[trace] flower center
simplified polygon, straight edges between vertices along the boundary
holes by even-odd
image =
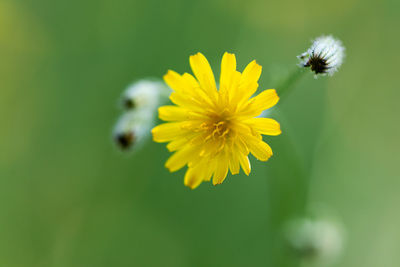
[[[202,123],[200,127],[207,133],[207,137],[206,137],[205,141],[207,141],[211,139],[216,140],[220,140],[224,141],[228,137],[231,130],[230,127],[230,121],[225,119],[225,118],[219,116],[217,117],[211,117],[209,121],[207,122]]]
[[[225,138],[225,137],[229,132],[228,122],[226,121],[220,121],[213,124],[213,129],[212,134],[213,136],[217,136],[221,138]]]

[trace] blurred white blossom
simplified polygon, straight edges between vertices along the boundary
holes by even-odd
[[[343,227],[337,220],[325,218],[317,218],[305,217],[303,218],[298,218],[291,221],[286,225],[285,231],[288,244],[291,250],[305,263],[312,265],[328,265],[334,263],[340,256],[343,249],[345,239],[345,235]]]
[[[160,103],[162,91],[166,89],[164,88],[166,87],[162,81],[152,80],[140,80],[132,84],[127,88],[123,94],[122,99],[122,103],[124,107],[129,110],[132,109],[154,109],[158,107]]]
[[[134,145],[141,144],[149,136],[151,128],[155,125],[154,120],[156,119],[147,112],[128,111],[121,116],[118,121],[114,129],[113,135],[116,143],[121,149],[129,149]]]
[[[154,127],[157,114],[157,109],[162,103],[166,102],[171,91],[161,80],[151,79],[144,79],[130,85],[123,94],[122,99],[122,103],[125,110],[118,120],[114,128],[113,135],[114,141],[122,150],[127,150],[133,147],[137,148],[145,142],[150,135],[151,128]]]

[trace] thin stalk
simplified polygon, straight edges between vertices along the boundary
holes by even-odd
[[[286,179],[271,180],[269,184],[270,188],[270,192],[269,196],[272,200],[271,203],[284,205],[277,210],[271,209],[273,214],[270,223],[275,237],[274,256],[272,261],[279,266],[293,266],[300,267],[302,263],[294,258],[290,258],[285,252],[284,239],[282,239],[282,226],[288,219],[294,215],[306,214],[307,205],[307,197],[309,194],[309,180],[310,174],[299,154],[293,140],[289,135],[284,133],[281,140],[281,156],[287,163],[287,170],[280,171],[276,170],[282,174],[287,175],[293,178],[289,189]],[[276,88],[278,94],[281,99],[285,99],[293,91],[305,72],[303,68],[298,67],[291,72]],[[296,188],[293,192],[293,187]]]
[[[278,94],[280,97],[285,96],[291,93],[295,87],[297,83],[298,82],[299,82],[304,73],[305,73],[304,68],[297,67],[297,68],[293,70],[289,76],[277,87],[278,91]]]

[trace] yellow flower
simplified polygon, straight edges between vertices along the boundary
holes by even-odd
[[[191,75],[187,73],[181,75],[173,71],[169,70],[164,77],[165,82],[173,89],[170,99],[175,105],[161,106],[158,111],[160,119],[168,122],[155,127],[152,131],[154,142],[168,142],[167,149],[175,152],[167,161],[165,165],[171,172],[177,171],[186,165],[188,166],[183,183],[193,189],[200,185],[201,181],[210,181],[213,176],[213,185],[222,183],[226,177],[229,169],[233,175],[238,174],[241,166],[245,174],[249,175],[251,169],[248,156],[251,152],[258,160],[267,161],[272,155],[272,151],[269,145],[262,140],[262,135],[279,135],[281,132],[279,123],[273,119],[257,117],[265,110],[275,105],[279,99],[274,89],[266,90],[256,96],[251,98],[258,88],[258,82],[262,68],[255,60],[248,64],[242,74],[236,70],[236,59],[234,54],[225,53],[222,59],[220,81],[220,87],[218,91],[212,70],[207,60],[200,52],[190,57],[190,65],[197,80]]]

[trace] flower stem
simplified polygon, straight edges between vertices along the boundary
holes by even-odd
[[[268,169],[281,177],[278,179],[268,179],[268,194],[270,205],[270,221],[271,237],[273,241],[271,261],[275,266],[293,266],[300,267],[302,263],[295,257],[290,257],[284,252],[287,247],[282,232],[282,228],[288,220],[296,216],[301,216],[306,213],[309,191],[309,187],[310,173],[298,150],[294,143],[294,141],[288,133],[284,133],[280,139],[280,143],[276,145],[281,147],[280,155],[280,159],[285,162],[287,169],[281,169],[281,165]],[[289,75],[276,86],[278,95],[282,98],[287,96],[293,92],[305,72],[303,68],[297,67],[289,73]],[[284,120],[284,114],[281,114],[280,121]]]
[[[305,72],[303,68],[297,67],[297,68],[293,70],[283,82],[278,86],[277,85],[278,91],[278,95],[281,97],[285,95],[287,95],[292,92],[295,87],[296,84],[301,78]]]

